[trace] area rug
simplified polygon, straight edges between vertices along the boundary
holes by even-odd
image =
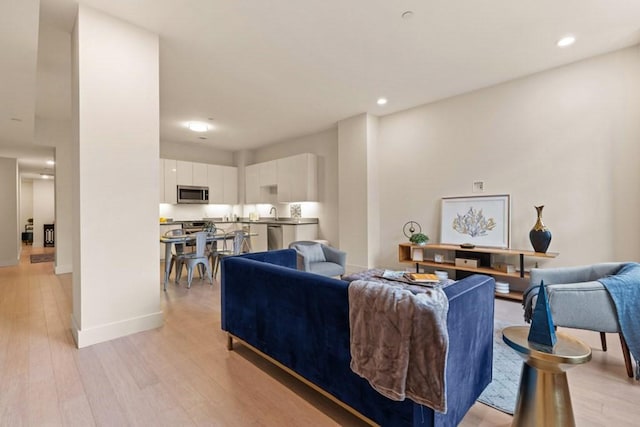
[[[493,379],[478,399],[478,401],[506,413],[513,415],[515,408],[521,370],[523,361],[519,355],[505,344],[502,338],[502,329],[511,324],[499,320],[495,320],[494,329],[493,360]]]
[[[53,253],[46,253],[44,254],[31,254],[30,257],[30,262],[33,263],[53,262],[55,259],[55,254]]]

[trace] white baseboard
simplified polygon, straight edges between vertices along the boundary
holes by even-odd
[[[160,310],[159,312],[120,321],[80,330],[72,313],[71,316],[71,331],[78,348],[81,348],[107,341],[136,333],[160,327],[163,323],[163,314]]]
[[[60,265],[55,267],[54,271],[56,275],[71,273],[72,273],[72,266],[70,265]]]

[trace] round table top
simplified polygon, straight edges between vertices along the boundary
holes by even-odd
[[[591,348],[582,341],[563,332],[556,332],[557,341],[553,349],[547,349],[528,341],[528,336],[530,328],[527,326],[511,326],[503,329],[503,339],[505,343],[518,352],[532,359],[549,362],[557,364],[580,364],[588,362],[591,358]]]

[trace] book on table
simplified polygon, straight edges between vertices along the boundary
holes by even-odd
[[[406,273],[404,277],[413,282],[420,283],[439,283],[440,279],[434,274],[428,273]]]

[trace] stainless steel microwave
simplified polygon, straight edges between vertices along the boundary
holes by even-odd
[[[177,185],[177,203],[182,204],[207,204],[209,201],[209,188],[201,186],[195,186]]]

